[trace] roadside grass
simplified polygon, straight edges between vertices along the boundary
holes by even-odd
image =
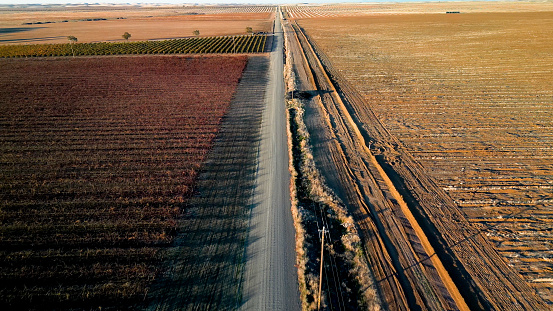
[[[294,223],[296,230],[296,243],[298,278],[303,310],[316,310],[319,276],[321,240],[320,231],[324,225],[327,231],[324,255],[323,289],[321,305],[325,309],[369,310],[374,311],[380,310],[381,303],[374,285],[375,281],[369,268],[356,225],[346,209],[332,193],[325,183],[316,166],[310,144],[310,134],[304,122],[304,102],[311,98],[287,98],[287,123],[291,179],[290,190]],[[292,92],[297,89],[294,69],[291,62],[290,50],[287,48],[284,72],[287,91]]]

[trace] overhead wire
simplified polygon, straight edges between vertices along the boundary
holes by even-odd
[[[334,286],[336,290],[336,297],[338,301],[339,306],[338,306],[340,310],[345,310],[345,308],[342,288],[337,267],[336,261],[333,255],[329,253],[330,263],[330,269],[332,273]],[[323,223],[324,227],[330,229],[328,217],[323,209],[325,205],[321,205],[319,210],[321,214],[321,219]],[[329,230],[327,235],[330,246],[334,243],[331,237]],[[328,277],[327,279],[327,285],[330,291],[330,287],[328,284]],[[329,301],[331,301],[330,296],[329,292]]]

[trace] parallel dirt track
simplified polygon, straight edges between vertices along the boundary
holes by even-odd
[[[425,175],[423,170],[401,146],[399,142],[385,130],[357,92],[346,83],[332,67],[328,59],[317,50],[346,106],[342,109],[325,104],[334,102],[332,89],[326,89],[316,60],[307,53],[309,61],[315,74],[315,83],[324,106],[322,113],[327,115],[327,125],[334,129],[341,145],[336,144],[334,156],[343,154],[342,159],[327,159],[328,163],[343,167],[339,176],[327,176],[332,186],[332,180],[357,186],[358,190],[351,189],[342,193],[350,203],[364,204],[363,199],[369,202],[364,209],[360,209],[355,213],[360,227],[365,231],[366,239],[378,230],[381,240],[375,244],[388,251],[377,251],[378,247],[368,248],[369,256],[381,258],[379,264],[371,263],[376,276],[384,272],[379,270],[387,266],[398,274],[380,286],[383,298],[389,309],[395,310],[403,308],[438,309],[449,304],[450,308],[464,308],[457,298],[457,306],[439,282],[448,279],[440,276],[439,266],[433,265],[427,260],[429,248],[421,247],[421,240],[428,239],[444,264],[471,309],[491,309],[510,310],[517,305],[522,309],[546,310],[545,304],[533,294],[532,290],[500,257],[490,244],[481,237],[478,231],[471,227],[459,211],[455,203]],[[403,199],[426,234],[420,237],[415,234],[417,222],[409,222],[409,212],[401,208]],[[369,161],[371,157],[359,141],[373,142],[372,149],[376,162]],[[355,135],[355,125],[361,132],[363,140]],[[309,44],[299,36],[304,47],[309,51]],[[372,215],[372,220],[361,221],[364,215]],[[360,191],[368,191],[359,200]],[[381,202],[386,202],[384,208],[378,209]],[[382,175],[379,165],[387,173]],[[394,194],[394,186],[401,195]],[[378,187],[383,194],[378,195]],[[348,128],[353,121],[354,127]],[[393,181],[392,187],[387,180]]]
[[[391,278],[392,283],[384,282],[383,294],[385,303],[392,309],[408,309],[419,305],[431,310],[463,308],[464,304],[458,295],[455,303],[451,293],[458,293],[451,281],[443,278],[447,273],[438,269],[442,266],[427,246],[425,250],[425,236],[420,232],[415,232],[418,227],[408,211],[405,204],[374,158],[368,151],[363,138],[357,129],[332,84],[328,79],[325,72],[302,33],[298,31],[298,36],[306,53],[309,64],[313,71],[315,86],[320,93],[320,104],[328,114],[325,119],[330,128],[335,128],[337,143],[332,154],[339,157],[332,162],[342,164],[341,171],[347,174],[340,177],[341,181],[352,185],[347,200],[358,220],[365,219],[360,224],[365,236],[370,232],[378,232],[378,241],[375,245],[371,242],[369,254],[379,257],[378,262],[371,262],[374,267],[388,267],[389,273],[377,269],[376,280]],[[369,220],[366,216],[379,214]]]

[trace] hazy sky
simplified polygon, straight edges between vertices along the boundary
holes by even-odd
[[[133,1],[125,0],[77,0],[73,1],[69,0],[0,0],[0,4],[46,4],[75,3],[116,3],[120,4],[125,3],[170,3],[174,4],[191,3],[205,4],[208,3],[219,3],[223,4],[240,3],[261,4],[296,3],[325,3],[348,2],[415,2],[416,0],[361,0],[357,1],[353,0],[348,1],[346,0],[342,1],[332,0],[257,0],[137,0]],[[420,2],[424,2],[429,0],[418,0]],[[432,0],[436,2],[440,0]]]

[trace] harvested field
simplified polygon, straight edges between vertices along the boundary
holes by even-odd
[[[179,217],[186,209],[199,170],[211,147],[247,61],[245,56],[233,57],[135,57],[69,58],[0,60],[0,196],[0,304],[9,309],[133,309],[144,300],[154,279],[159,272],[165,249],[171,245],[176,234],[189,229],[179,226]],[[214,238],[212,245],[223,243]]]
[[[553,12],[540,12],[481,13],[463,14],[384,14],[355,18],[304,19],[299,22],[328,56],[340,73],[360,91],[387,129],[400,140],[431,177],[452,197],[468,219],[496,248],[507,262],[549,303],[553,305],[553,270],[551,265],[553,244],[551,226],[553,214],[551,189],[553,177],[553,152],[550,146],[553,141],[553,95],[549,86],[553,84],[553,45],[550,39],[553,35]],[[516,11],[516,4],[510,4],[509,10]],[[544,4],[538,11],[547,9],[549,4]],[[523,6],[522,11],[531,11],[528,6]]]
[[[314,154],[327,182],[343,201],[352,215],[361,234],[362,240],[361,246],[376,280],[382,304],[389,310],[407,310],[411,309],[434,310],[450,309],[455,310],[467,310],[453,283],[449,278],[434,250],[428,244],[428,240],[411,214],[402,198],[367,146],[365,140],[348,111],[341,96],[336,90],[307,39],[301,31],[293,25],[312,74],[308,74],[307,80],[313,81],[313,85],[319,94],[307,105],[310,117],[316,124],[306,124],[310,133],[316,133],[314,141]],[[364,289],[366,297],[374,297],[367,302],[377,308],[379,299],[369,294],[375,284],[369,280],[369,287]],[[387,138],[381,136],[381,141]]]
[[[549,2],[526,2],[522,1],[512,2],[490,1],[483,2],[455,1],[446,1],[444,2],[392,3],[363,3],[312,5],[296,5],[286,6],[285,17],[292,19],[314,19],[334,17],[387,15],[394,14],[418,14],[456,12],[461,13],[494,12],[532,12],[553,11],[553,3]]]
[[[267,35],[243,35],[241,36],[208,37],[152,41],[130,42],[110,42],[88,43],[43,44],[19,45],[10,45],[0,46],[0,57],[41,57],[56,56],[107,55],[130,54],[187,54],[234,53],[257,53],[264,52],[266,48]]]
[[[141,41],[193,37],[193,30],[199,30],[201,36],[241,35],[246,33],[246,27],[252,27],[254,32],[270,32],[272,28],[272,18],[274,14],[274,7],[261,6],[245,7],[179,7],[154,9],[150,8],[128,8],[124,9],[96,7],[85,10],[73,8],[59,8],[47,10],[26,10],[0,9],[0,45],[7,44],[38,43],[67,43],[67,36],[71,35],[77,37],[80,42],[123,41],[122,34],[128,31],[132,36],[129,41]]]

